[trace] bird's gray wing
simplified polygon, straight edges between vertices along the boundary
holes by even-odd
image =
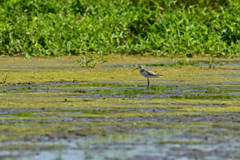
[[[159,75],[151,71],[146,70],[147,74],[150,75],[157,76]]]

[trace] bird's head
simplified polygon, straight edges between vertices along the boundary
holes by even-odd
[[[139,69],[141,69],[139,70],[143,69],[143,66],[139,66],[135,69],[133,70]]]

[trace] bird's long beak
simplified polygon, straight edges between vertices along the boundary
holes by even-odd
[[[133,71],[137,69],[139,68],[134,69]]]

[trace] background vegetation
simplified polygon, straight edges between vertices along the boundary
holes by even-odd
[[[130,1],[124,0],[56,0],[4,0],[0,2],[0,54],[11,55],[42,56],[53,56],[87,54],[103,54],[114,53],[143,54],[150,53],[155,55],[172,57],[176,56],[189,57],[201,54],[205,54],[223,57],[231,56],[232,57],[239,56],[240,46],[240,9],[238,1],[220,0],[201,0],[197,1],[189,0],[144,0],[140,1],[134,0]]]

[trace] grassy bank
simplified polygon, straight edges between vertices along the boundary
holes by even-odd
[[[189,57],[201,54],[208,54],[221,57],[234,56],[239,56],[240,46],[240,8],[238,2],[218,1],[202,1],[198,5],[180,1],[178,3],[162,1],[144,1],[142,3],[123,1],[115,1],[99,0],[101,1],[57,0],[50,1],[44,0],[16,0],[14,1],[4,1],[0,3],[0,54],[11,55],[19,54],[29,56],[48,56],[75,55],[87,53],[101,53],[105,54],[114,53],[122,54],[126,53],[131,54],[142,54],[151,53],[156,55],[172,57],[176,56]]]

